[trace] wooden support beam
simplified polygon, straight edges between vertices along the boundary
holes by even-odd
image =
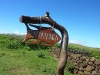
[[[46,13],[44,17],[35,17],[25,16],[21,16],[20,18],[20,22],[25,23],[39,24],[40,23],[45,24],[49,24],[51,26],[55,26],[53,27],[57,29],[61,32],[62,38],[61,43],[61,47],[60,56],[57,67],[57,71],[56,75],[64,75],[64,70],[67,62],[67,58],[68,54],[67,55],[68,42],[69,38],[68,40],[68,33],[66,29],[61,25],[57,23],[53,20],[50,18],[49,13],[50,12],[46,12]]]

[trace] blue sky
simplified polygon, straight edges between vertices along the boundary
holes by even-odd
[[[30,16],[44,16],[46,11],[49,11],[50,13],[51,18],[57,22],[59,24],[60,24],[65,27],[69,34],[69,42],[72,43],[82,44],[83,45],[93,47],[99,47],[100,49],[100,0],[0,0],[0,33],[11,33],[22,34],[26,33],[26,28],[24,24],[19,21],[19,19],[21,15]],[[60,32],[56,30],[59,35],[60,35]],[[45,26],[50,26],[48,25],[42,25]]]

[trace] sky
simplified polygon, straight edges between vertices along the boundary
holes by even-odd
[[[40,16],[44,16],[46,12],[46,11],[50,12],[50,17],[54,20],[59,24],[65,27],[68,32],[69,36],[69,43],[81,44],[82,45],[91,47],[95,47],[100,48],[100,0],[0,0],[0,33],[10,33],[21,34],[25,34],[26,32],[26,28],[24,24],[19,21],[19,19],[21,15],[28,16],[33,16],[37,17]],[[56,32],[60,35],[61,35],[59,31],[55,29]],[[42,26],[46,26],[50,27],[50,25],[46,25],[42,24]]]

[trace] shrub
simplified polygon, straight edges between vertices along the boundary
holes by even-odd
[[[74,72],[74,68],[75,68],[74,64],[70,62],[67,62],[67,63],[66,67],[69,72],[72,73]]]
[[[37,56],[40,58],[44,58],[45,57],[45,53],[44,55],[42,52],[40,54],[39,52]]]

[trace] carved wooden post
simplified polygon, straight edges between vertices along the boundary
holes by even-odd
[[[42,24],[48,24],[52,26],[55,26],[53,27],[57,29],[61,32],[62,38],[61,43],[61,47],[59,61],[58,62],[56,75],[64,75],[64,69],[66,65],[67,61],[67,55],[68,57],[67,53],[68,41],[68,33],[66,29],[62,26],[58,24],[50,18],[49,14],[47,11],[46,14],[44,17],[36,17],[22,16],[20,18],[20,22],[27,23],[39,24],[40,22],[40,18],[42,20]]]

